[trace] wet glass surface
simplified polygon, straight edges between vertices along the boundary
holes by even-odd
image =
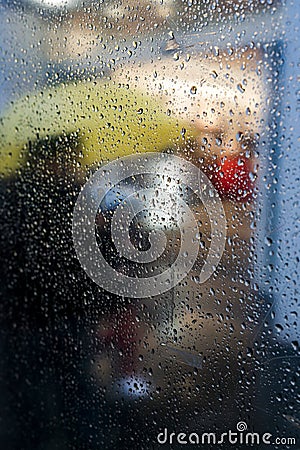
[[[298,293],[299,271],[299,171],[298,166],[299,76],[299,4],[295,1],[263,0],[155,1],[24,1],[0,3],[1,43],[0,47],[1,243],[1,350],[0,441],[2,449],[115,449],[202,448],[284,448],[299,448],[299,358]],[[100,252],[114,272],[109,271],[96,252]]]

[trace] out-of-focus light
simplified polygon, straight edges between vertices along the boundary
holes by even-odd
[[[116,383],[115,388],[118,393],[127,398],[132,398],[145,397],[149,396],[150,392],[153,390],[149,388],[149,383],[144,379],[140,377],[132,376],[128,376],[127,378],[123,378]]]
[[[78,4],[77,0],[32,0],[31,3],[37,5],[41,7],[50,8],[63,8],[65,7],[69,9],[69,8],[74,7]]]

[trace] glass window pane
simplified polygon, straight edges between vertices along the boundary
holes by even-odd
[[[297,382],[299,371],[298,285],[299,277],[298,127],[299,5],[295,0],[166,0],[134,1],[21,0],[1,2],[0,78],[2,89],[0,104],[1,188],[1,272],[1,404],[0,442],[3,449],[81,449],[182,448],[199,444],[206,448],[252,447],[293,448],[299,435],[299,412]]]

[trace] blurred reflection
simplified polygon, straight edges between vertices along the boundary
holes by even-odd
[[[19,19],[27,32],[20,51],[21,37],[19,33],[5,40],[5,58],[10,47],[18,49],[3,71],[4,86],[13,86],[14,103],[5,99],[0,122],[2,157],[1,165],[2,271],[3,275],[1,327],[3,356],[1,365],[3,418],[0,429],[2,448],[46,449],[155,448],[157,434],[165,427],[177,425],[192,432],[226,431],[241,419],[262,432],[280,430],[294,437],[298,422],[296,407],[296,372],[298,344],[293,340],[292,348],[279,345],[272,329],[272,298],[259,288],[253,269],[260,271],[253,238],[266,176],[266,162],[276,150],[277,132],[273,116],[280,115],[274,87],[278,82],[281,54],[276,43],[267,44],[277,38],[281,1],[227,1],[218,2],[105,2],[94,4],[28,2],[24,16],[17,7],[10,11],[2,5],[7,23],[13,22],[10,29],[16,28]],[[228,224],[226,248],[220,265],[208,283],[200,284],[199,274],[210,245],[210,228],[207,213],[190,192],[183,192],[194,208],[199,230],[199,256],[191,274],[175,288],[158,297],[138,300],[111,295],[94,284],[81,268],[74,251],[71,232],[73,208],[80,190],[91,173],[106,162],[124,155],[151,151],[170,152],[190,160],[207,174],[222,198]],[[146,270],[119,257],[110,237],[111,218],[119,202],[130,190],[130,182],[117,191],[112,189],[95,222],[96,234],[104,252],[121,273],[138,276]],[[180,234],[173,222],[142,216],[132,224],[131,240],[139,250],[148,249],[149,228],[163,229],[168,239],[167,253],[151,270],[171,266],[180,246]],[[14,67],[24,74],[12,83]],[[25,70],[19,68],[20,54],[24,54]]]

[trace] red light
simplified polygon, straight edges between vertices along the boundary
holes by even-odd
[[[252,161],[242,156],[238,155],[233,157],[227,157],[214,163],[210,170],[208,175],[211,180],[218,191],[221,197],[244,202],[251,200],[253,198],[253,194],[255,182],[255,177],[251,175],[252,171]]]

